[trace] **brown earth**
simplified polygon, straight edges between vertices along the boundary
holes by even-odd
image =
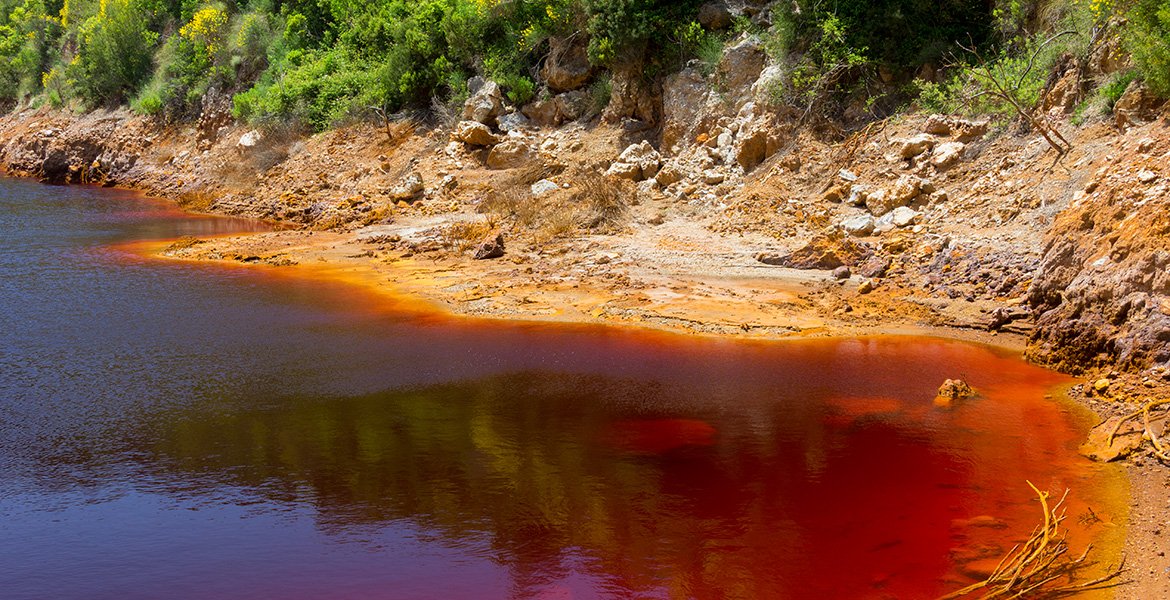
[[[848,137],[821,136],[789,126],[759,145],[760,163],[720,160],[707,142],[728,126],[709,122],[712,132],[673,131],[681,142],[657,158],[625,153],[642,142],[660,143],[662,131],[632,121],[571,123],[560,128],[527,127],[491,148],[450,141],[450,129],[401,122],[387,127],[361,124],[308,137],[289,131],[265,132],[255,145],[239,144],[248,130],[240,126],[176,129],[122,112],[76,115],[42,110],[16,113],[0,120],[0,163],[12,175],[34,175],[49,182],[118,185],[173,199],[188,210],[265,219],[283,227],[266,234],[175,243],[160,251],[166,257],[303,268],[414,297],[452,313],[480,317],[606,323],[669,329],[696,334],[762,338],[902,332],[950,336],[1026,350],[1027,358],[1087,378],[1069,395],[1103,416],[1129,411],[1149,398],[1170,398],[1170,251],[1167,247],[1170,134],[1165,119],[1130,124],[1127,130],[1101,119],[1075,128],[1065,120],[1059,126],[1074,148],[1060,156],[1036,134],[993,126],[983,135],[974,123],[912,115],[873,124]],[[1129,534],[1130,579],[1118,598],[1170,598],[1170,559],[1165,558],[1170,472],[1144,447],[1126,458],[1133,502]],[[843,235],[841,224],[888,214],[915,216]],[[502,234],[503,256],[478,261],[491,245]],[[920,151],[914,141],[924,130],[936,132]],[[743,152],[758,121],[735,143]],[[614,177],[629,164],[636,182]],[[539,197],[530,186],[551,180]],[[514,152],[502,157],[499,148],[511,142]]]

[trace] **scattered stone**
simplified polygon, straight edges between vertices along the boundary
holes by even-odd
[[[873,280],[868,278],[862,280],[859,285],[858,290],[859,294],[868,294],[875,290],[875,284]]]
[[[946,136],[951,134],[951,118],[940,114],[934,114],[929,117],[925,123],[923,129],[924,132],[933,135]]]
[[[418,173],[411,173],[402,179],[396,186],[389,190],[388,195],[395,201],[412,202],[425,188],[424,182]]]
[[[582,91],[578,90],[574,90],[557,95],[554,99],[554,103],[557,114],[557,120],[561,122],[577,120],[583,114],[588,103],[588,96]]]
[[[500,130],[504,132],[519,131],[525,126],[529,124],[529,118],[525,116],[522,112],[511,112],[497,117],[497,125]]]
[[[747,172],[763,162],[767,155],[767,131],[761,127],[740,136],[735,156],[736,162]]]
[[[251,130],[242,135],[236,146],[237,152],[243,153],[248,151],[255,147],[261,140],[263,136],[259,130]]]
[[[556,183],[547,179],[542,179],[531,185],[531,191],[534,197],[539,197],[554,192],[560,189],[560,186]]]
[[[494,125],[497,117],[503,113],[502,94],[497,83],[489,80],[484,82],[465,103],[462,118],[466,120],[475,121],[490,126]],[[469,81],[469,90],[473,84]]]
[[[1101,378],[1094,382],[1093,386],[1093,390],[1099,395],[1103,395],[1106,393],[1112,382],[1106,378]]]
[[[703,172],[702,177],[704,183],[710,185],[716,185],[721,183],[725,180],[725,176],[722,172],[712,169]]]
[[[938,397],[942,398],[957,399],[961,399],[969,397],[973,395],[974,391],[965,380],[959,379],[946,379],[938,391]]]
[[[665,187],[676,183],[684,178],[684,174],[678,167],[673,164],[667,164],[660,169],[656,175],[655,178],[659,185]]]
[[[852,272],[848,266],[841,266],[834,269],[831,274],[834,279],[840,279],[838,280],[848,279],[852,276]]]
[[[762,253],[756,256],[756,258],[760,263],[776,266],[783,266],[787,265],[792,255],[786,251],[781,253]]]
[[[868,214],[864,214],[843,221],[840,226],[843,232],[850,236],[861,237],[870,235],[875,230],[876,222],[873,216]]]
[[[500,142],[499,137],[492,133],[489,127],[477,121],[464,120],[458,123],[452,136],[456,140],[472,145],[481,146],[492,146]]]
[[[901,140],[899,154],[904,159],[910,159],[930,150],[935,146],[935,137],[929,134],[920,134],[905,140]]]
[[[855,266],[870,258],[873,254],[873,246],[838,233],[834,235],[820,235],[813,239],[805,246],[791,253],[787,265],[799,269],[808,269],[831,270],[841,266]]]
[[[867,278],[877,278],[884,277],[892,264],[890,258],[874,256],[869,259],[860,267],[859,272],[860,275]]]
[[[612,165],[604,174],[608,176],[624,179],[628,179],[632,181],[641,181],[641,170],[638,165],[629,163],[617,162]]]
[[[517,139],[507,139],[496,145],[491,150],[487,159],[488,167],[494,169],[507,169],[525,166],[539,162],[538,152],[528,142]]]
[[[935,168],[940,170],[948,168],[954,165],[960,159],[961,155],[965,148],[965,144],[958,142],[945,142],[937,146],[931,156],[930,162]]]
[[[883,217],[883,220],[888,222],[899,228],[904,228],[912,225],[916,223],[920,216],[919,212],[904,206],[902,206],[895,209]]]
[[[533,122],[542,126],[551,126],[557,124],[557,108],[554,101],[545,101],[537,100],[526,105],[521,108],[521,113]]]
[[[474,251],[473,256],[474,260],[481,260],[502,257],[505,253],[504,237],[502,231],[495,231],[487,235],[477,246]]]
[[[1149,184],[1158,179],[1158,174],[1154,172],[1147,169],[1144,169],[1138,172],[1137,176],[1140,181],[1145,184]]]
[[[990,320],[987,327],[989,331],[996,331],[1010,322],[1012,318],[1011,313],[1007,308],[999,307],[991,311]]]
[[[853,172],[849,170],[845,169],[839,169],[838,176],[842,179],[849,182],[855,182],[859,177]]]

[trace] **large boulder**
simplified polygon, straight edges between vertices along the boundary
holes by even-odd
[[[721,0],[714,0],[700,4],[698,12],[698,19],[700,24],[709,30],[721,30],[730,27],[732,23],[732,15],[726,3]]]
[[[455,140],[463,142],[467,144],[479,146],[491,146],[500,142],[499,137],[492,133],[488,126],[476,121],[462,121],[458,123],[452,136]]]
[[[466,120],[475,121],[490,127],[496,125],[496,118],[503,113],[502,93],[497,83],[489,80],[483,82],[465,103],[462,118]],[[469,81],[469,89],[475,87]]]
[[[589,61],[587,54],[587,38],[583,35],[575,35],[569,37],[553,36],[549,38],[550,51],[540,74],[550,89],[556,91],[565,91],[577,89],[583,86],[588,82],[594,71],[594,67]]]
[[[488,156],[487,161],[488,167],[494,169],[508,169],[531,165],[539,161],[539,155],[536,149],[526,141],[521,139],[510,138],[505,140],[493,147]]]

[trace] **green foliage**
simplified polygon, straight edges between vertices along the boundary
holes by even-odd
[[[70,67],[72,79],[83,100],[92,105],[110,105],[122,103],[150,76],[152,50],[159,35],[146,28],[147,14],[139,0],[102,0],[98,13],[86,19],[79,29],[80,47],[75,61]]]
[[[587,28],[591,37],[588,51],[590,59],[594,64],[613,66],[628,53],[640,55],[649,47],[663,47],[658,42],[668,39],[677,29],[680,24],[688,23],[694,16],[698,2],[694,0],[673,1],[659,0],[585,0],[584,5],[588,20]]]
[[[1116,103],[1121,97],[1138,74],[1137,70],[1129,69],[1130,70],[1121,71],[1114,73],[1100,88],[1099,92],[1105,101],[1105,110],[1111,111]]]
[[[1127,13],[1130,24],[1126,31],[1125,42],[1132,55],[1138,70],[1152,92],[1162,97],[1170,97],[1170,0],[1136,0]]]
[[[814,34],[829,10],[846,31],[845,45],[857,49],[866,48],[865,54],[874,61],[912,68],[925,62],[941,60],[957,49],[957,43],[984,46],[990,39],[992,31],[992,17],[987,3],[967,0],[838,0],[829,4],[813,0],[799,0],[800,11],[790,13],[799,36]]]

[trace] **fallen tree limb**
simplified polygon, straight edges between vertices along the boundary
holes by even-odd
[[[1092,563],[1088,559],[1091,545],[1087,546],[1078,559],[1068,557],[1068,546],[1065,540],[1066,531],[1059,526],[1066,516],[1062,506],[1067,496],[1067,490],[1058,502],[1050,508],[1048,503],[1049,493],[1039,491],[1029,480],[1028,484],[1039,497],[1044,516],[1044,523],[1035,529],[1030,537],[1022,546],[1018,544],[1009,551],[987,579],[941,597],[937,600],[953,600],[981,592],[979,600],[1023,598],[1036,599],[1059,598],[1094,589],[1101,589],[1122,584],[1120,577],[1125,570],[1124,556],[1119,564],[1110,567],[1104,575],[1090,581],[1078,583],[1079,571]]]

